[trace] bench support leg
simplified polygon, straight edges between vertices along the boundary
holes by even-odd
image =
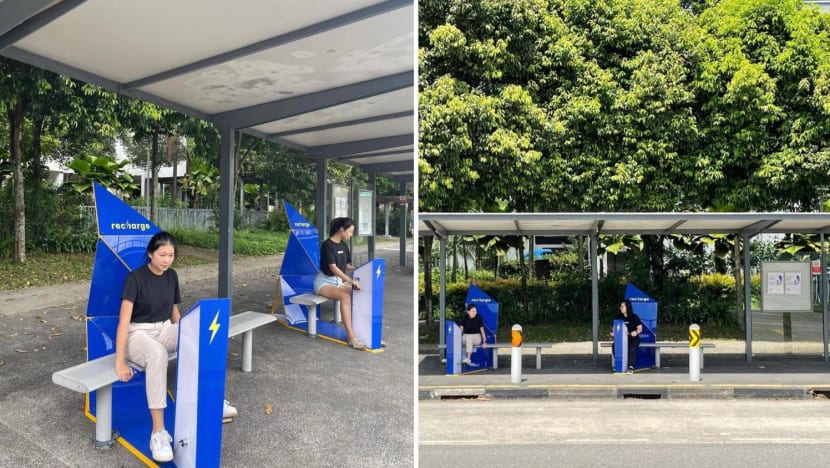
[[[317,315],[317,311],[319,306],[315,305],[311,306],[307,306],[308,314],[307,320],[308,330],[308,336],[316,339],[317,333],[316,327]]]
[[[333,304],[333,318],[335,323],[342,323],[342,319],[340,309],[340,302],[338,301],[334,301]]]
[[[249,330],[242,334],[242,371],[247,372],[251,372],[252,368],[252,342],[253,338],[252,335],[253,331]]]
[[[700,369],[703,369],[704,367],[704,348],[702,347],[700,347]]]
[[[498,369],[498,348],[493,347],[495,348],[491,348],[492,350],[492,358],[493,364],[492,368],[494,369]]]
[[[654,348],[655,352],[655,367],[659,369],[660,368],[661,368],[660,354],[660,350],[659,346]]]
[[[95,448],[109,448],[113,445],[114,438],[112,430],[112,386],[108,385],[100,388],[96,391],[96,433],[94,443]]]
[[[537,347],[536,350],[536,368],[537,370],[541,369],[541,347]]]

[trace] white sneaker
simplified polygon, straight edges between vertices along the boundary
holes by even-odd
[[[160,462],[168,462],[174,459],[173,451],[171,446],[172,438],[166,430],[161,430],[152,433],[150,443],[151,452],[154,460]]]
[[[223,419],[236,417],[238,414],[238,412],[236,408],[230,405],[228,400],[224,400],[223,411]]]
[[[471,360],[469,359],[464,359],[463,358],[462,363],[467,365],[471,365]]]

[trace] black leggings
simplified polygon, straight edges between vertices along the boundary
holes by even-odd
[[[640,341],[639,335],[634,337],[630,336],[628,338],[628,366],[636,369],[637,353]],[[612,357],[614,353],[615,346],[612,345]]]
[[[640,341],[639,335],[634,337],[628,336],[628,363],[629,367],[636,369],[637,353]]]

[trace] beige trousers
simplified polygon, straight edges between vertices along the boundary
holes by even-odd
[[[166,407],[168,354],[177,351],[178,325],[167,320],[163,322],[147,323],[130,323],[126,351],[126,357],[131,361],[145,368],[146,378],[146,392],[149,409],[158,409]]]
[[[473,352],[473,347],[481,344],[481,334],[463,334],[462,339],[465,345],[467,354],[469,355]]]

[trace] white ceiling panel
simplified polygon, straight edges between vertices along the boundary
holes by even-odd
[[[145,0],[139,1],[97,0],[85,2],[55,21],[17,43],[17,47],[120,82],[127,82],[273,37],[378,2],[375,0],[354,0],[333,2],[326,0],[237,0],[233,2],[193,0]]]
[[[255,129],[266,134],[271,134],[316,126],[336,123],[351,120],[405,111],[414,109],[414,101],[415,95],[413,87],[399,90],[319,110],[253,127]],[[414,129],[414,110],[413,113],[413,125]]]
[[[377,138],[392,134],[404,134],[413,132],[413,122],[412,118],[399,118],[387,121],[355,125],[303,134],[295,135],[284,138],[289,142],[307,147],[330,144],[347,141]]]
[[[189,106],[211,114],[328,89],[405,71],[413,67],[414,38],[412,29],[395,29],[395,34],[388,34],[389,25],[405,25],[413,20],[414,8],[402,8],[382,16],[377,16],[281,46],[146,86],[141,89],[169,100],[175,98]]]
[[[33,0],[29,3],[0,1],[0,53],[5,56],[212,122],[217,128],[234,129],[307,151],[318,150],[320,158],[344,156],[343,150],[374,148],[397,143],[415,133],[415,0],[239,0],[232,2],[220,0],[87,0]],[[398,164],[387,166],[396,171],[414,159],[413,144],[395,155]],[[361,166],[359,158],[349,162]]]

